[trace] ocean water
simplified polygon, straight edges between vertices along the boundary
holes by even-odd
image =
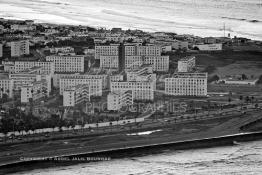
[[[39,169],[28,172],[16,173],[22,175],[85,175],[134,175],[262,175],[262,141],[256,141],[254,142],[250,142],[240,143],[239,145],[222,147],[176,151],[167,150],[163,153],[144,156],[121,159],[116,159],[108,161],[100,162],[86,163],[70,166],[45,169]]]
[[[226,33],[231,33],[231,36],[241,36],[259,40],[262,40],[262,0],[0,0],[0,17],[15,19],[33,19],[39,22],[48,22],[62,24],[87,25],[97,27],[104,27],[108,28],[117,27],[121,27],[124,29],[141,29],[147,31],[161,31],[174,32],[180,34],[192,34],[200,36],[224,36],[223,28],[224,22],[226,27]]]

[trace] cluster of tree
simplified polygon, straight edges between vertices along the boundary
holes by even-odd
[[[84,40],[80,39],[82,40],[63,40],[63,41],[61,40],[57,42],[51,42],[47,43],[47,46],[50,47],[61,47],[65,46],[80,47],[87,47],[94,48],[94,40],[92,38],[88,37],[87,36]]]
[[[254,103],[255,101],[255,97],[253,96],[249,97],[249,96],[244,97],[241,95],[240,97],[239,95],[239,100],[244,102],[247,103]]]
[[[257,83],[260,84],[262,84],[262,76],[261,74]]]
[[[213,81],[218,81],[220,79],[218,75],[214,75],[208,79],[208,83],[215,82]]]

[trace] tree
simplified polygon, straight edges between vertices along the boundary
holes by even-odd
[[[262,76],[261,74],[257,83],[260,84],[262,84]]]
[[[220,79],[218,75],[215,75],[211,77],[208,79],[209,84],[210,83],[216,81],[218,81]]]
[[[246,75],[244,74],[242,74],[241,77],[242,80],[244,80],[248,79]]]
[[[228,101],[230,104],[232,100],[229,96]]]

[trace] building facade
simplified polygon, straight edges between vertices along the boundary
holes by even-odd
[[[95,46],[95,59],[100,59],[100,56],[118,56],[119,54],[119,45],[103,45],[99,46]]]
[[[31,84],[22,86],[21,89],[21,103],[24,103],[33,102],[46,96],[47,98],[49,95],[50,91],[48,91],[48,85],[46,81],[44,80],[40,81],[36,81]]]
[[[155,86],[153,81],[146,81],[148,82],[140,81],[133,81],[131,82],[111,82],[110,87],[111,92],[118,93],[122,93],[130,90],[131,91],[133,92],[133,96],[134,100],[153,100],[154,98],[154,90]]]
[[[41,67],[42,69],[42,74],[49,74],[53,75],[54,73],[54,64],[53,62],[43,61],[16,61],[12,62],[8,61],[2,61],[2,65],[3,64],[5,68],[7,64],[7,67],[11,68],[11,72],[17,73],[35,67]]]
[[[54,62],[55,70],[55,72],[84,72],[84,56],[59,56],[55,55],[53,56],[48,56],[46,57],[46,61],[49,61]]]
[[[119,57],[117,56],[100,56],[100,68],[105,69],[109,69],[113,68],[114,69],[118,69],[119,65]]]
[[[63,93],[63,106],[69,106],[74,107],[74,106],[83,102],[90,101],[90,94],[91,96],[90,90],[90,86],[85,84],[83,85],[78,85],[74,87],[66,89]]]
[[[102,79],[96,79],[78,78],[61,78],[59,82],[60,82],[59,89],[60,87],[60,95],[63,95],[63,93],[66,89],[74,87],[78,85],[84,85],[84,84],[89,86],[90,88],[90,96],[102,96]]]
[[[178,72],[192,72],[196,65],[196,60],[195,56],[191,56],[183,58],[178,61]]]
[[[132,91],[125,91],[127,92],[117,93],[112,92],[108,94],[107,99],[107,109],[110,110],[116,111],[121,109],[122,108],[126,106],[131,106],[133,103],[133,95]]]
[[[177,73],[172,76],[173,77],[167,78],[165,80],[165,93],[166,95],[185,96],[206,96],[207,94],[207,73]]]
[[[196,48],[201,51],[221,51],[222,49],[222,43],[218,43],[216,44],[205,44],[193,45],[193,48]]]
[[[3,95],[3,94],[7,94],[9,98],[12,98],[13,96],[13,88],[14,84],[13,80],[6,78],[1,78],[0,81],[0,96],[2,99]]]
[[[20,41],[12,41],[11,44],[11,57],[17,57],[25,55],[29,55],[30,54],[29,49],[29,40],[24,40]]]

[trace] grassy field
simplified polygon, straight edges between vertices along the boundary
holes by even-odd
[[[210,66],[214,66],[215,68],[210,75],[211,76],[215,74],[216,74],[223,77],[223,76],[241,74],[247,74],[245,75],[250,76],[252,75],[257,76],[262,75],[262,52],[248,51],[223,51],[225,52],[209,53],[205,53],[191,54],[196,56],[196,62],[197,66],[201,68],[200,70],[204,70],[206,67]],[[170,55],[170,61],[172,66],[176,66],[178,64],[176,64],[179,59],[190,55],[186,54],[182,54],[178,55]]]

